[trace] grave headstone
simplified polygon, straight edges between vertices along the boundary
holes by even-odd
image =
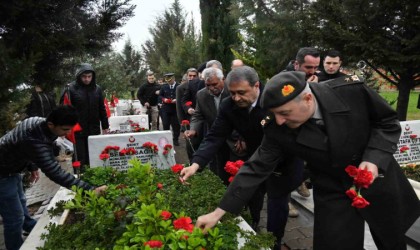
[[[394,157],[400,165],[403,164],[413,163],[420,162],[420,120],[410,121],[400,122],[402,130],[398,144],[396,152],[394,153]]]
[[[141,128],[149,129],[148,120],[148,116],[146,115],[131,115],[129,116],[113,116],[109,117],[110,132],[111,131],[131,132],[132,130],[132,126],[130,126],[134,123],[138,123]]]
[[[168,168],[175,164],[174,150],[173,148],[166,154],[164,154],[164,149],[165,145],[172,145],[172,135],[171,131],[151,131],[153,132],[130,133],[89,136],[88,141],[90,163],[90,167],[111,166],[119,170],[124,171],[130,166],[128,162],[132,157],[136,157],[143,163],[151,162],[152,166],[163,169]],[[119,150],[109,152],[110,158],[104,161],[99,158],[99,157],[102,152],[107,146],[118,146]],[[155,155],[150,149],[142,146],[145,142],[150,142],[158,146],[158,151]],[[132,148],[136,151],[134,155],[120,155],[119,151],[128,148]]]

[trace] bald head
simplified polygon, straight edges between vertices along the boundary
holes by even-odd
[[[240,59],[236,59],[232,61],[231,68],[232,69],[239,67],[244,66],[244,64],[242,60]]]

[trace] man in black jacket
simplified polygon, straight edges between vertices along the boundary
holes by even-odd
[[[53,110],[47,118],[34,117],[26,119],[0,139],[0,214],[3,218],[4,234],[5,242],[7,250],[14,250],[19,249],[23,242],[22,235],[22,230],[31,231],[36,222],[33,219],[24,217],[26,206],[26,199],[23,193],[21,172],[26,168],[31,172],[31,181],[37,181],[39,178],[38,167],[49,178],[58,184],[70,189],[73,185],[88,190],[94,189],[92,186],[76,178],[72,175],[63,171],[55,158],[53,151],[53,142],[60,136],[65,136],[77,122],[78,118],[76,110],[70,106],[59,106],[57,109]],[[106,187],[99,187],[94,190],[99,193]]]
[[[325,81],[337,78],[342,76],[346,76],[347,75],[341,72],[340,71],[341,66],[342,62],[341,55],[337,50],[330,50],[326,55],[323,62],[323,70],[319,73],[317,74],[319,82]]]
[[[157,107],[158,101],[158,97],[161,86],[155,81],[155,77],[153,72],[149,71],[147,75],[147,82],[141,85],[137,93],[137,97],[142,105],[142,114],[150,114],[149,119],[149,125],[151,122],[151,130],[157,130],[157,122],[159,114],[158,105]],[[150,129],[150,127],[146,129]]]
[[[82,131],[75,133],[77,158],[81,163],[82,166],[89,164],[88,141],[88,136],[101,134],[101,126],[102,128],[102,133],[105,134],[109,133],[109,124],[104,104],[104,100],[102,90],[96,83],[96,75],[93,67],[89,64],[83,62],[76,71],[76,81],[68,85],[61,98],[60,103],[64,103],[64,95],[67,94],[67,96],[70,100],[71,104],[75,107],[79,115],[79,123],[82,129]]]

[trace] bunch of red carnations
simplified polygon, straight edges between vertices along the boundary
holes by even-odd
[[[228,161],[227,161],[224,168],[226,172],[230,174],[231,175],[228,180],[230,182],[232,182],[234,178],[234,177],[237,173],[244,163],[242,160],[238,160],[234,162]]]
[[[364,188],[368,188],[371,183],[372,183],[373,179],[373,175],[371,171],[364,169],[360,169],[354,166],[350,165],[345,168],[345,170],[349,176],[353,178],[353,185],[350,189],[346,191],[346,195],[351,199],[352,199],[352,206],[358,208],[364,208],[370,204],[367,200],[362,197],[361,193],[361,189]]]

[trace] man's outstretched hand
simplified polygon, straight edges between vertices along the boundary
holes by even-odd
[[[214,227],[223,216],[226,212],[222,209],[220,208],[216,208],[214,211],[208,214],[203,215],[197,218],[196,227],[203,229],[203,232],[206,233],[210,228]]]

